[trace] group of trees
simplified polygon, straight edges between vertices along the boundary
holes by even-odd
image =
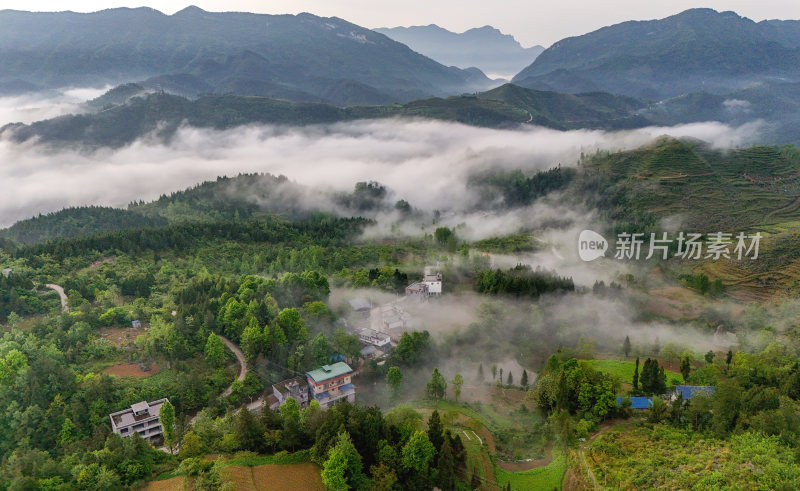
[[[559,292],[574,291],[574,283],[571,278],[561,277],[554,273],[538,267],[534,269],[526,265],[519,265],[506,271],[498,270],[482,270],[477,273],[475,287],[479,293],[495,295],[500,294],[529,297],[537,297],[549,292]]]
[[[480,191],[484,206],[493,206],[500,200],[507,207],[516,207],[529,205],[535,200],[551,192],[563,189],[570,184],[577,174],[576,169],[558,167],[538,172],[532,176],[526,176],[521,170],[507,171],[495,170],[469,177],[468,185]]]
[[[561,435],[566,442],[574,436],[571,431],[564,430],[564,428],[573,428],[575,424],[580,424],[585,430],[618,413],[616,397],[621,384],[615,377],[595,370],[585,363],[573,358],[564,361],[554,355],[549,358],[543,371],[539,376],[533,395],[540,410],[550,417],[555,426],[565,433]]]
[[[636,395],[642,394],[647,395],[663,395],[667,392],[666,376],[665,372],[656,359],[647,358],[642,366],[641,373],[639,372],[640,364],[639,358],[637,357],[632,383],[633,389],[632,393]]]

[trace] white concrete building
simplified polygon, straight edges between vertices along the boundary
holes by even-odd
[[[164,398],[151,402],[142,401],[134,404],[129,408],[113,413],[109,415],[113,432],[124,437],[130,436],[137,433],[143,438],[151,442],[162,437],[163,433],[163,428],[160,422],[159,413],[162,406],[168,399]]]

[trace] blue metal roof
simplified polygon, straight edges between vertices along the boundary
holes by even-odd
[[[714,394],[715,390],[715,386],[704,386],[682,385],[676,385],[676,392],[685,400],[691,399],[695,396],[700,395],[707,395],[709,396]]]
[[[356,388],[355,387],[354,384],[350,383],[349,384],[345,384],[339,387],[340,391],[345,391]]]
[[[649,409],[652,405],[652,399],[648,397],[637,396],[628,398],[631,402],[631,409]],[[617,406],[621,407],[625,397],[617,397]]]

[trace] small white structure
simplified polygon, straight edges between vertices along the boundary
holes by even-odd
[[[379,348],[388,347],[391,343],[391,339],[387,334],[379,332],[369,328],[360,329],[357,334],[361,342],[365,344],[375,346]]]
[[[137,329],[141,328],[142,326],[141,321],[137,319],[132,321],[132,328]]]
[[[113,432],[121,436],[126,437],[137,433],[143,438],[151,442],[163,436],[163,428],[159,419],[159,414],[161,407],[169,399],[164,398],[151,402],[142,401],[134,404],[129,408],[113,413],[109,415]]]
[[[442,294],[442,273],[434,272],[433,267],[427,266],[425,268],[425,273],[422,281],[415,282],[406,287],[406,296],[417,297],[420,299],[426,299],[431,296],[435,295],[437,296]]]
[[[3,268],[2,271],[2,275],[7,278],[11,275],[12,271],[13,271],[12,268]]]
[[[428,266],[429,267],[425,267],[425,272],[422,284],[423,282],[428,288],[428,295],[441,295],[442,291],[442,274],[438,272],[433,273],[433,268]]]

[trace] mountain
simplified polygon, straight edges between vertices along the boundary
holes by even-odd
[[[490,26],[470,29],[462,33],[456,33],[432,24],[427,26],[380,28],[374,30],[408,46],[412,49],[441,63],[462,68],[475,67],[492,76],[509,77],[534,61],[544,48],[538,45],[525,49],[513,36],[505,34]]]
[[[531,64],[514,77],[513,83],[531,88],[569,92],[602,91],[656,100],[693,92],[725,93],[743,89],[752,83],[776,81],[800,81],[800,23],[772,21],[756,23],[733,12],[719,12],[709,9],[692,9],[661,20],[624,22],[580,36],[563,39],[546,50]]]
[[[39,88],[98,85],[150,80],[151,85],[189,95],[206,92],[242,92],[248,95],[264,95],[312,102],[322,100],[336,104],[406,101],[423,96],[470,92],[487,88],[492,84],[482,73],[444,66],[383,35],[334,17],[324,18],[305,13],[297,15],[271,15],[244,13],[211,13],[190,6],[170,16],[149,8],[117,8],[87,14],[74,12],[40,13],[0,10],[0,89],[13,92],[34,84]],[[330,92],[330,86],[340,87]]]
[[[0,135],[21,142],[35,138],[42,143],[60,145],[80,145],[94,147],[117,147],[129,144],[146,134],[168,140],[183,125],[201,128],[226,129],[253,123],[289,125],[323,124],[344,121],[396,117],[416,117],[458,122],[470,125],[501,128],[532,124],[558,129],[592,128],[619,129],[646,126],[653,123],[635,113],[647,105],[633,98],[597,93],[575,95],[537,91],[508,84],[486,92],[470,95],[420,99],[402,105],[360,106],[339,107],[328,104],[295,102],[259,96],[221,95],[206,95],[193,100],[159,91],[153,91],[136,84],[126,84],[111,91],[86,105],[96,111],[77,115],[69,115],[30,124],[10,124],[0,128]]]
[[[167,225],[167,220],[159,216],[150,217],[120,209],[96,206],[70,208],[20,221],[8,228],[0,230],[0,239],[9,239],[22,244],[32,244],[46,241],[57,237],[66,238],[91,235],[133,228],[161,227]]]

